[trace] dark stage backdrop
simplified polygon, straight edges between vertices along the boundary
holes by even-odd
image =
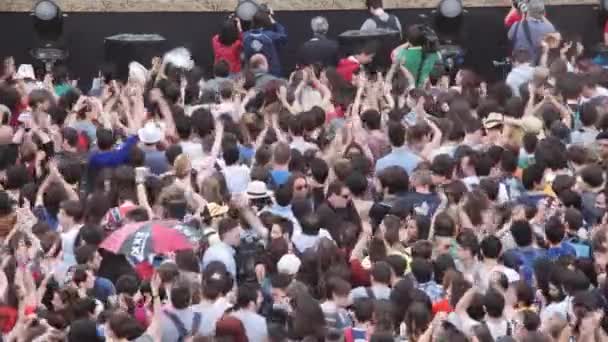
[[[104,60],[104,37],[119,33],[158,33],[167,38],[169,47],[185,46],[191,49],[197,63],[208,70],[212,63],[210,40],[228,13],[209,12],[191,13],[70,13],[65,20],[64,29],[67,45],[71,55],[67,63],[72,74],[81,79],[80,87],[88,88],[91,78],[96,74],[98,67]],[[508,8],[470,8],[464,17],[462,28],[457,41],[468,50],[465,63],[473,68],[491,81],[501,74],[492,66],[492,60],[499,59],[507,53],[508,45],[503,20]],[[332,10],[330,11],[286,11],[277,13],[277,20],[286,25],[289,33],[289,42],[282,51],[282,60],[287,70],[295,65],[297,47],[310,36],[310,18],[322,14],[328,18],[330,25],[330,36],[334,36],[346,30],[358,27],[368,17],[364,10]],[[598,17],[598,11],[589,4],[548,7],[548,15],[551,20],[564,35],[583,37],[586,46],[595,45],[601,38],[602,33]],[[28,13],[18,13],[0,12],[0,56],[14,55],[18,63],[32,63],[28,51],[36,41],[31,18]],[[404,26],[429,21],[419,16],[423,14],[432,15],[430,9],[402,9],[390,11],[398,16]]]

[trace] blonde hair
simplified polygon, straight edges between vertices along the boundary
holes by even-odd
[[[181,155],[177,156],[173,164],[173,165],[175,172],[176,177],[180,179],[186,178],[190,173],[192,168],[191,163],[189,157],[185,154],[179,154]]]

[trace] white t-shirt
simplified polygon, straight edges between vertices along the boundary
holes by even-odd
[[[330,233],[322,227],[317,235],[307,235],[300,232],[294,232],[293,239],[292,237],[292,242],[295,248],[302,253],[309,248],[315,248],[319,240],[324,237],[333,240]]]
[[[248,166],[240,164],[236,164],[234,165],[226,166],[223,170],[224,175],[226,180],[228,190],[232,193],[245,193],[248,185],[250,181],[250,170]]]
[[[503,318],[498,320],[492,319],[486,319],[486,321],[485,322],[494,340],[496,340],[500,337],[505,336],[507,336],[509,324],[507,320]],[[511,327],[511,335],[513,335],[513,332]]]

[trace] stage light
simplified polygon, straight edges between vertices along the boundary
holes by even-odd
[[[260,5],[256,1],[252,0],[240,0],[235,10],[235,13],[238,18],[244,21],[251,21],[260,8]]]
[[[44,63],[48,72],[56,62],[67,59],[68,53],[62,46],[61,40],[63,33],[63,21],[64,15],[55,1],[49,0],[41,0],[36,3],[33,8],[31,14],[33,18],[33,26],[39,41],[34,48],[30,50],[30,54],[36,59]]]
[[[61,17],[61,10],[59,6],[53,1],[49,0],[42,0],[35,4],[33,11],[33,15],[38,19],[44,21],[50,21],[55,19]]]
[[[463,7],[462,0],[441,0],[438,6],[438,11],[441,16],[448,18],[455,18],[459,16],[463,13]]]

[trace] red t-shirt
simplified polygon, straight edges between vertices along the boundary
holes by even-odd
[[[608,33],[608,20],[607,20],[604,27],[604,33]]]
[[[432,306],[432,311],[434,315],[440,312],[452,313],[453,309],[448,300],[449,299],[442,299],[442,300],[434,302]]]
[[[214,63],[216,63],[223,59],[223,60],[227,61],[230,67],[230,73],[237,73],[241,71],[241,62],[240,57],[242,49],[242,32],[238,38],[231,46],[226,46],[220,43],[219,39],[219,35],[215,35],[212,39],[212,46],[214,53]]]
[[[357,60],[351,57],[347,57],[349,58],[344,58],[340,60],[337,66],[336,70],[339,75],[348,82],[352,82],[353,76],[355,72],[359,70],[361,64]]]

